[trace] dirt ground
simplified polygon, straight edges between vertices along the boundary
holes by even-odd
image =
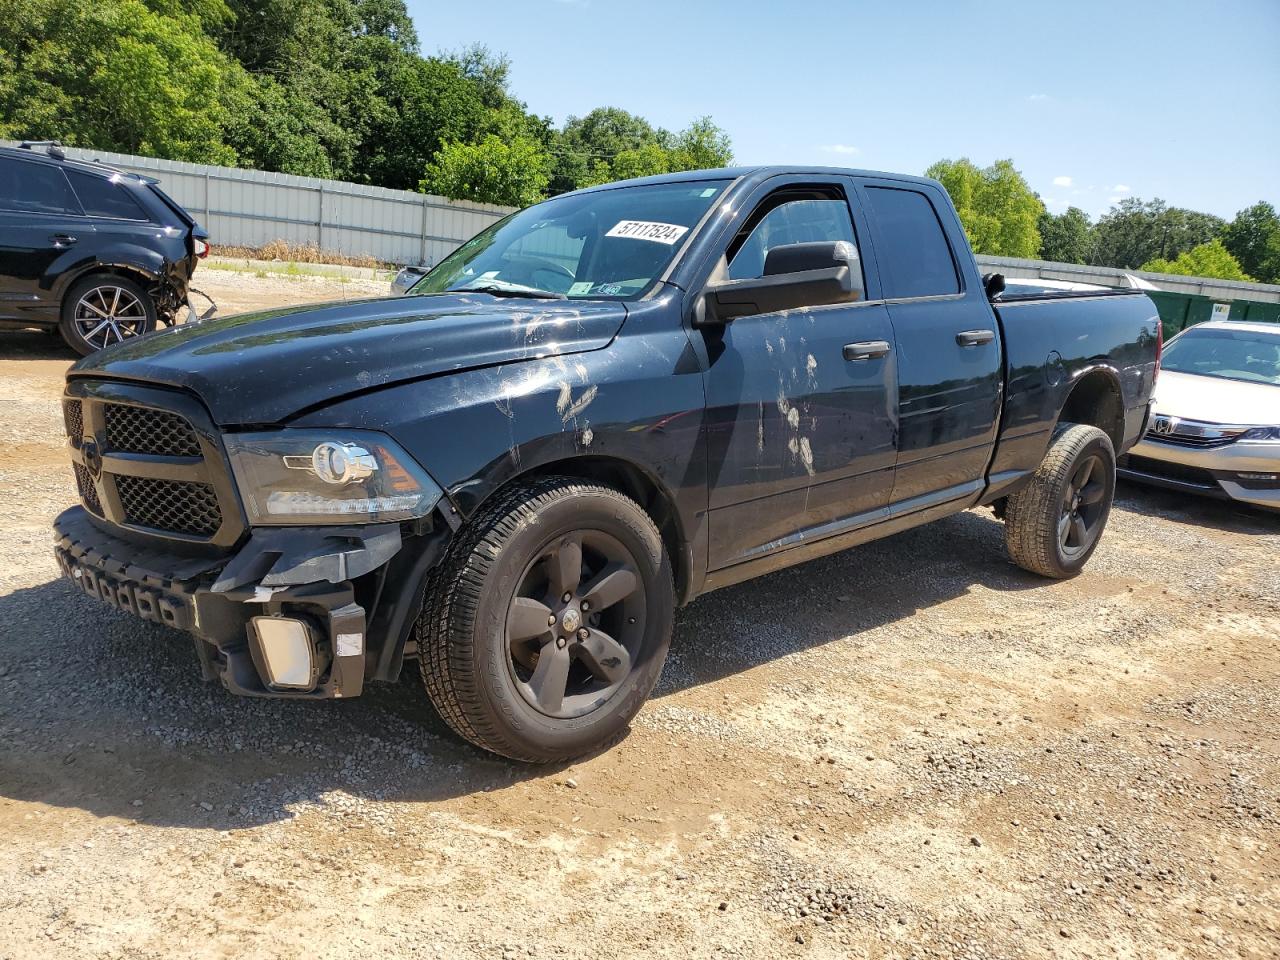
[[[526,768],[466,748],[434,716],[414,673],[352,701],[307,704],[244,700],[201,682],[188,640],[106,609],[56,579],[48,524],[74,497],[56,398],[69,354],[41,334],[3,333],[0,337],[0,727],[0,958],[349,957],[1276,957],[1280,937],[1280,519],[1126,486],[1087,573],[1069,583],[1042,582],[1006,561],[1000,524],[980,510],[702,598],[679,614],[672,653],[658,691],[616,749],[564,768]],[[356,295],[354,285],[209,272],[200,282],[226,308]]]

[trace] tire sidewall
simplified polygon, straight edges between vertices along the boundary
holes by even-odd
[[[85,356],[98,352],[99,348],[93,347],[82,337],[76,327],[74,314],[76,305],[88,290],[104,285],[117,286],[128,291],[139,299],[146,313],[145,334],[157,329],[158,313],[154,301],[141,284],[131,278],[110,274],[93,274],[78,281],[71,286],[62,301],[60,322],[58,329],[65,342],[80,355]]]
[[[522,523],[492,561],[471,627],[477,688],[493,721],[501,727],[503,736],[523,751],[569,757],[603,746],[622,731],[642,706],[658,680],[669,647],[674,610],[674,595],[670,564],[658,533],[638,505],[601,491],[587,489],[536,507],[536,522]],[[598,530],[616,537],[632,554],[645,589],[645,617],[643,641],[630,674],[604,705],[583,716],[563,719],[547,717],[527,702],[515,685],[505,634],[509,605],[531,561],[557,538],[579,530]]]
[[[1064,573],[1075,575],[1081,571],[1101,542],[1113,503],[1116,485],[1116,460],[1113,446],[1106,434],[1099,430],[1091,438],[1077,449],[1066,470],[1053,477],[1049,490],[1050,502],[1055,510],[1060,510],[1066,487],[1081,462],[1088,457],[1097,454],[1101,455],[1108,474],[1105,479],[1106,488],[1101,514],[1098,520],[1098,533],[1087,549],[1080,553],[1069,557],[1064,553],[1058,538],[1056,521],[1051,525],[1053,558]],[[1062,440],[1070,441],[1069,431],[1063,435]]]

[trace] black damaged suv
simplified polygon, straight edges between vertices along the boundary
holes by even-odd
[[[189,282],[198,260],[208,254],[208,234],[150,178],[119,171],[102,164],[68,159],[56,144],[23,144],[17,148],[0,148],[0,327],[41,327],[57,332],[82,356],[170,323],[187,302]]]

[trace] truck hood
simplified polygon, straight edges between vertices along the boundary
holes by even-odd
[[[1154,412],[1183,419],[1222,424],[1259,425],[1274,425],[1280,422],[1280,386],[1162,370],[1154,394]]]
[[[558,354],[569,354],[603,348],[614,338],[627,313],[622,303],[515,299],[468,293],[401,297],[294,307],[187,323],[109,348],[75,363],[67,376],[141,381],[186,389],[200,396],[218,425],[275,424],[304,409],[356,392],[451,372]]]

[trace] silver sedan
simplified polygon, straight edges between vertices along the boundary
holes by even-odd
[[[1169,341],[1165,348],[1148,433],[1119,463],[1119,475],[1129,479],[1280,510],[1280,324],[1215,321],[1192,326]]]

